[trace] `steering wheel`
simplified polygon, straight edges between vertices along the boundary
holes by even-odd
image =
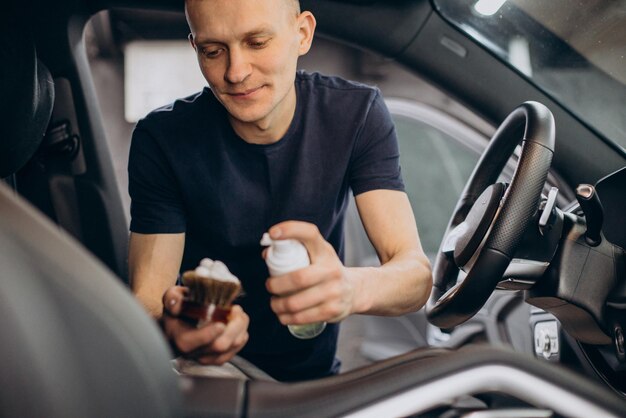
[[[426,309],[428,321],[441,328],[451,328],[468,320],[484,305],[499,283],[538,207],[542,191],[553,156],[555,137],[554,118],[549,109],[541,103],[529,101],[520,105],[510,113],[494,134],[469,179],[454,210],[433,266],[433,287]],[[520,141],[522,145],[521,154],[510,185],[495,182]],[[458,280],[460,269],[466,273],[465,279]]]

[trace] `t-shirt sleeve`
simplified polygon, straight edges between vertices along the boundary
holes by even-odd
[[[375,94],[364,122],[357,136],[350,164],[350,185],[354,195],[377,189],[384,189],[404,191],[404,186],[400,170],[398,142],[394,125],[389,112],[378,90]]]
[[[130,151],[128,168],[129,180],[129,192],[131,199],[131,218],[130,231],[147,234],[156,233],[178,233],[185,232],[186,226],[186,220],[184,208],[176,180],[164,152],[155,139],[149,132],[138,125],[133,132]]]

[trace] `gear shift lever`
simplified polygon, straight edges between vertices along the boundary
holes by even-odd
[[[602,242],[601,234],[601,230],[603,222],[603,208],[594,186],[587,184],[580,184],[576,190],[576,197],[585,215],[587,228],[585,238],[587,243],[592,246],[597,246]]]

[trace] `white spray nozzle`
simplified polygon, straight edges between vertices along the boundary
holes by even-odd
[[[266,246],[271,247],[275,255],[279,256],[292,254],[292,253],[306,251],[303,246],[300,242],[294,239],[281,239],[275,240],[270,238],[269,233],[265,232],[263,235],[260,243],[262,246]]]
[[[275,240],[271,239],[268,233],[264,233],[261,241],[261,245],[269,247],[266,258],[266,262],[272,276],[281,275],[294,270],[305,267],[310,263],[307,251],[303,244],[297,240],[293,239],[281,239]]]
[[[269,233],[265,232],[267,233],[264,233],[261,240],[260,245],[265,246],[269,246],[273,245],[273,241],[274,242],[270,237]]]

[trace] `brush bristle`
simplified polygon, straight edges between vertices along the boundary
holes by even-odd
[[[215,304],[217,307],[225,308],[229,307],[240,292],[241,288],[241,283],[219,280],[198,275],[193,271],[188,271],[183,274],[183,284],[189,288],[189,292],[188,297],[190,301],[203,305]]]

